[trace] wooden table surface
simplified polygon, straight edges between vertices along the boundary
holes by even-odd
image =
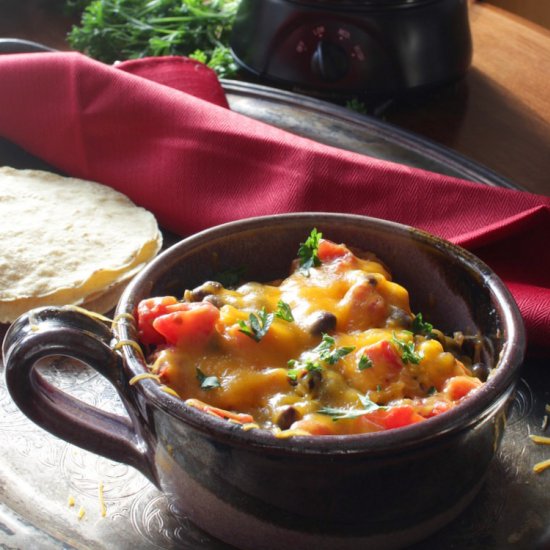
[[[488,4],[477,2],[470,5],[470,16],[474,45],[473,65],[463,81],[429,95],[421,100],[394,103],[387,108],[382,115],[385,120],[453,149],[497,172],[530,191],[550,196],[550,95],[548,91],[550,71],[550,31]],[[65,35],[72,22],[40,0],[5,0],[0,6],[0,37],[14,37],[34,40],[58,49],[67,49]]]

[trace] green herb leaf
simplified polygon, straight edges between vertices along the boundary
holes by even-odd
[[[387,407],[381,406],[378,405],[365,396],[359,396],[364,409],[350,408],[345,408],[323,407],[318,410],[317,413],[329,416],[331,416],[333,421],[357,418],[365,415],[379,409],[387,410]]]
[[[373,366],[373,362],[367,355],[363,354],[360,358],[358,364],[358,369],[361,371],[372,368]]]
[[[317,231],[314,227],[309,236],[304,243],[301,243],[298,252],[298,256],[300,263],[300,270],[307,273],[313,267],[317,267],[322,264],[318,256],[318,249],[320,240],[322,237],[322,233]]]
[[[324,369],[322,363],[326,363],[329,365],[333,365],[342,358],[355,350],[355,347],[342,347],[334,349],[335,339],[329,335],[324,333],[321,341],[319,345],[309,352],[303,355],[304,359],[300,360],[292,359],[288,361],[289,371],[289,378],[291,382],[295,382],[300,374],[305,371],[309,372],[316,371],[320,372]]]
[[[260,342],[262,338],[266,335],[274,319],[274,314],[268,314],[265,308],[263,308],[258,314],[250,313],[248,324],[241,320],[238,322],[240,331],[248,336],[257,342]]]
[[[378,409],[383,409],[383,410],[387,409],[387,407],[378,405],[367,397],[366,395],[360,395],[359,397],[362,404],[365,409],[366,412],[371,412]]]
[[[88,6],[84,9],[79,26],[74,26],[67,38],[72,48],[84,52],[89,56],[109,64],[119,60],[139,58],[147,56],[178,55],[193,56],[217,72],[220,77],[227,77],[236,74],[237,66],[229,50],[230,35],[240,0],[133,0],[95,0],[87,2]],[[70,4],[78,4],[81,8],[84,3],[77,0],[66,0]]]
[[[201,389],[208,391],[212,389],[219,388],[221,385],[219,380],[217,376],[206,376],[199,367],[196,367],[196,376],[199,382]]]
[[[433,325],[429,323],[424,321],[423,318],[422,313],[418,313],[413,320],[412,326],[412,330],[414,334],[419,334],[430,335],[433,330]]]
[[[353,409],[330,407],[322,407],[316,411],[317,413],[328,416],[332,417],[333,422],[334,421],[357,418],[363,416],[369,412],[364,410],[358,409]]]
[[[305,361],[291,360],[287,362],[289,369],[287,375],[290,381],[294,383],[298,381],[298,379],[303,373],[312,372],[322,372],[323,368],[321,364],[314,360],[309,359]]]
[[[277,306],[277,310],[275,314],[276,317],[288,322],[293,322],[294,319],[290,305],[282,300],[279,300]]]
[[[394,333],[392,340],[398,347],[401,354],[401,358],[404,364],[419,364],[422,358],[421,355],[415,352],[415,346],[414,342],[408,342],[398,339]]]
[[[351,346],[332,349],[335,344],[334,338],[323,332],[321,343],[313,350],[313,353],[317,353],[322,361],[326,362],[330,365],[334,365],[339,360],[355,350],[355,347]]]
[[[322,333],[322,339],[319,345],[314,348],[313,353],[318,353],[316,354],[322,355],[328,353],[335,344],[335,339],[326,333]]]

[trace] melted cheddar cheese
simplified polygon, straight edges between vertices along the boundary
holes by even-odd
[[[320,435],[362,433],[401,427],[443,413],[483,383],[471,373],[469,361],[446,349],[448,340],[430,327],[415,328],[415,315],[411,312],[407,290],[393,281],[387,268],[371,254],[356,254],[343,245],[321,239],[318,251],[319,264],[304,269],[295,261],[288,278],[267,284],[248,282],[234,289],[224,288],[220,283],[208,282],[186,293],[183,302],[170,297],[149,300],[138,308],[138,324],[143,343],[155,346],[149,357],[151,371],[183,400],[212,414],[248,425],[271,429],[278,435]],[[291,318],[280,313],[282,305],[291,313]]]

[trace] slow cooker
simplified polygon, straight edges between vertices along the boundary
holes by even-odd
[[[389,97],[436,86],[456,80],[463,76],[471,63],[472,45],[468,14],[468,0],[242,0],[233,29],[231,46],[234,57],[244,72],[266,83],[315,95],[334,97]]]

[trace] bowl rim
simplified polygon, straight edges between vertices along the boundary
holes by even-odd
[[[136,298],[143,288],[152,287],[156,277],[170,269],[170,264],[177,264],[181,250],[207,243],[211,239],[235,232],[262,227],[269,221],[271,227],[292,222],[308,222],[311,226],[342,222],[371,226],[409,238],[447,253],[453,253],[463,267],[480,276],[483,285],[488,288],[494,303],[500,306],[502,327],[507,337],[494,368],[494,373],[474,394],[450,410],[427,421],[404,427],[378,432],[348,435],[276,437],[271,431],[262,429],[243,430],[241,426],[203,412],[162,390],[157,382],[151,379],[144,379],[132,387],[146,402],[219,441],[233,445],[261,449],[284,454],[327,454],[385,453],[420,445],[438,438],[467,429],[502,406],[511,397],[525,353],[526,337],[522,318],[518,307],[510,291],[489,266],[471,252],[440,237],[413,227],[384,219],[355,214],[324,212],[297,212],[246,218],[228,222],[208,228],[184,238],[158,255],[132,280],[120,298],[115,315],[120,321],[114,324],[115,335],[122,341],[138,339],[135,324],[125,315],[134,311],[129,305],[136,303]],[[144,360],[132,345],[122,345],[125,373],[130,377],[146,372]]]

